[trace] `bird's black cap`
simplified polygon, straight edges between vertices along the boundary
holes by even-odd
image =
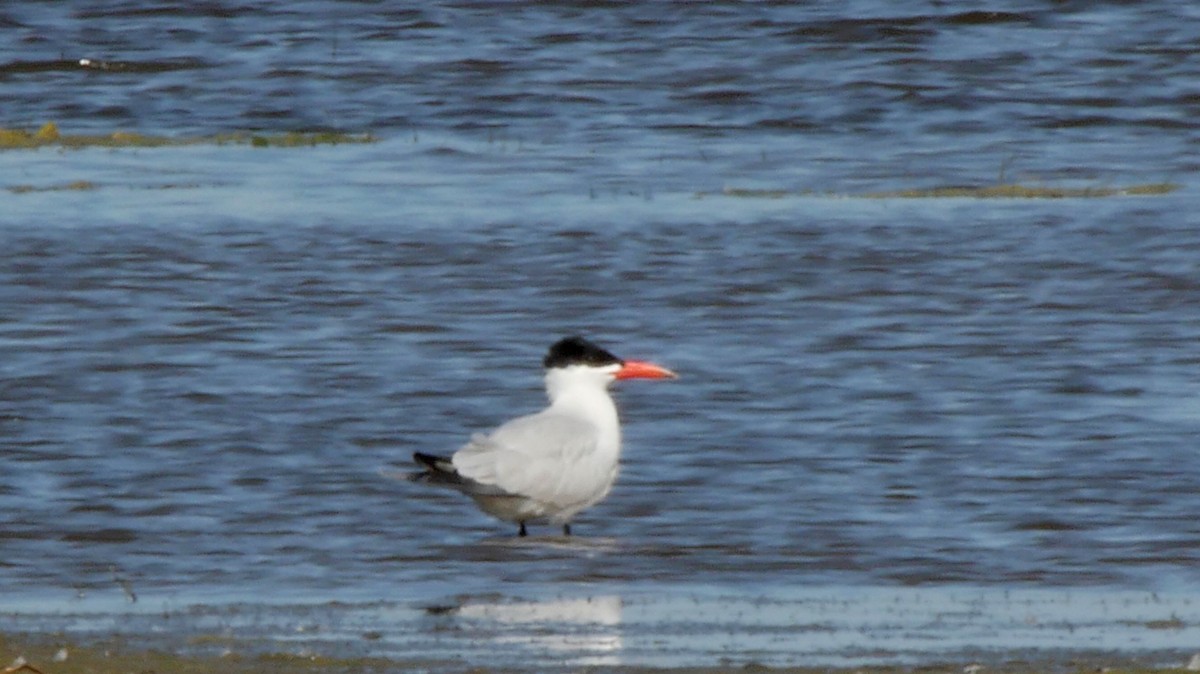
[[[581,365],[601,367],[606,365],[623,364],[622,360],[601,347],[580,336],[570,336],[562,339],[552,345],[543,361],[544,367],[548,369],[565,367],[573,365]]]

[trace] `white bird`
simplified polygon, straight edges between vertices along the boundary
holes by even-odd
[[[675,372],[646,361],[623,360],[580,336],[559,339],[550,349],[543,362],[546,369],[545,384],[550,403],[543,411],[508,421],[487,435],[475,434],[468,443],[448,458],[415,452],[414,459],[424,470],[410,478],[450,487],[469,495],[484,512],[501,520],[519,524],[519,536],[527,536],[526,522],[543,521],[563,525],[564,535],[570,535],[570,522],[575,515],[606,498],[617,477],[621,443],[621,433],[617,409],[606,387],[617,380],[676,378]]]

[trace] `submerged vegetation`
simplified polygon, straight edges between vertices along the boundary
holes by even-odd
[[[66,150],[93,148],[146,148],[212,145],[238,145],[259,148],[294,148],[327,145],[372,143],[379,139],[370,134],[359,134],[329,131],[268,133],[234,132],[204,136],[172,137],[117,131],[104,134],[63,134],[55,123],[49,121],[36,131],[16,128],[0,128],[0,152],[7,150],[35,150],[43,148]],[[14,194],[53,192],[81,192],[97,190],[106,185],[89,180],[76,180],[70,182],[41,185],[17,184],[3,186],[7,191]],[[191,183],[167,183],[149,186],[158,189],[194,188],[199,186]]]
[[[1179,189],[1179,184],[1165,182],[1128,185],[1123,187],[1057,187],[1034,185],[1004,184],[976,187],[944,187],[861,194],[865,198],[887,199],[892,198],[912,199],[929,198],[978,198],[1056,199],[1069,198],[1092,198],[1131,195],[1164,195]]]
[[[96,189],[100,186],[90,181],[82,180],[67,183],[48,186],[36,186],[24,184],[11,186],[7,188],[11,193],[20,194],[34,192],[63,191],[87,191]]]
[[[717,194],[721,196],[743,198],[776,199],[791,197],[811,197],[815,196],[868,199],[926,199],[949,198],[998,199],[1042,199],[1095,198],[1119,196],[1156,196],[1169,194],[1181,188],[1178,183],[1165,182],[1143,183],[1121,186],[1087,187],[1063,187],[1015,184],[1011,183],[981,186],[953,186],[860,193],[845,193],[725,187],[720,193],[702,192],[697,194],[698,199]]]
[[[265,133],[257,132],[232,132],[209,135],[175,137],[128,132],[119,130],[104,134],[69,134],[61,132],[56,122],[47,122],[36,130],[0,127],[0,150],[34,150],[42,148],[76,149],[95,148],[144,148],[210,145],[240,145],[258,148],[292,148],[328,145],[373,143],[379,140],[373,134],[330,131]],[[799,197],[818,197],[864,199],[935,199],[958,198],[981,199],[1041,199],[1096,198],[1120,196],[1155,196],[1169,194],[1181,188],[1179,184],[1165,181],[1116,186],[1056,186],[1001,183],[978,186],[951,186],[858,193],[842,193],[826,191],[726,187],[718,192],[697,192],[697,199],[717,196],[756,199],[779,199]],[[100,187],[96,183],[83,180],[70,183],[41,187],[18,185],[6,187],[12,193],[94,190]]]
[[[329,131],[269,133],[234,132],[206,136],[172,137],[117,131],[106,134],[63,134],[55,123],[49,121],[36,131],[14,128],[0,128],[0,150],[36,149],[44,147],[55,147],[64,149],[146,147],[162,147],[200,145],[249,145],[253,147],[302,147],[351,143],[370,143],[378,140],[370,134],[359,134]]]

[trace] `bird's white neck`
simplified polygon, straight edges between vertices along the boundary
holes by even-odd
[[[616,406],[607,389],[607,385],[612,381],[611,373],[593,368],[569,367],[548,370],[545,378],[546,388],[551,408],[583,419],[595,425],[600,433],[600,446],[617,454],[620,448],[620,427]]]

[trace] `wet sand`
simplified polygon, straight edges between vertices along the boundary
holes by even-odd
[[[27,663],[45,674],[77,672],[406,671],[451,672],[533,671],[674,672],[774,671],[783,672],[1078,672],[1183,670],[1200,648],[1200,601],[1191,596],[1122,591],[955,588],[856,588],[796,590],[772,596],[739,596],[697,588],[600,587],[586,593],[549,595],[449,594],[401,600],[327,601],[317,603],[193,602],[172,598],[101,593],[58,605],[15,600],[0,614],[0,665]]]
[[[159,642],[157,647],[133,646],[123,639],[110,638],[82,644],[54,635],[0,634],[0,651],[11,674],[20,671],[47,674],[127,674],[131,672],[166,674],[194,674],[217,672],[224,674],[292,672],[320,672],[333,674],[344,672],[474,672],[578,671],[622,673],[653,672],[688,674],[735,672],[882,674],[910,673],[1019,674],[1050,672],[1064,674],[1108,674],[1186,671],[1183,663],[1161,663],[1153,658],[1131,657],[1116,653],[1036,654],[995,654],[987,660],[932,661],[915,665],[829,668],[817,666],[768,666],[752,659],[701,666],[653,667],[634,665],[568,666],[523,666],[518,663],[496,667],[462,662],[449,653],[445,659],[408,658],[346,657],[300,653],[273,653],[245,654],[231,651],[220,655],[189,655],[196,645]]]

